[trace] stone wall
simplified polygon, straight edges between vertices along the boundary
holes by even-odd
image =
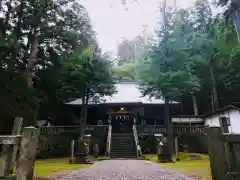
[[[41,134],[39,138],[38,149],[37,154],[37,158],[45,158],[62,157],[66,157],[70,156],[70,146],[71,140],[75,140],[79,137],[79,133],[73,133],[67,132],[69,133],[60,133],[51,135]],[[96,130],[93,130],[92,133],[90,144],[90,153],[92,152],[92,148],[96,142],[100,145],[99,146],[100,153],[104,154],[105,150],[106,143],[107,129],[108,128],[96,128]]]

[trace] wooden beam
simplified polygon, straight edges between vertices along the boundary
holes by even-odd
[[[240,143],[240,134],[234,134],[224,133],[220,136],[220,140],[224,141],[222,142],[235,143]]]
[[[21,137],[21,135],[11,135],[9,136],[0,136],[0,144],[9,145],[15,145],[19,144],[20,139]]]

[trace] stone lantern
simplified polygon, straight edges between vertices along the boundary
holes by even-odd
[[[155,138],[156,136],[157,144],[157,149],[158,161],[161,162],[169,162],[169,153],[167,152],[168,150],[167,145],[168,141],[166,137],[161,134],[154,134]]]
[[[85,135],[85,136],[81,138],[81,136],[77,141],[77,143],[75,157],[75,164],[80,164],[89,163],[88,159],[89,151],[89,146],[91,135]]]

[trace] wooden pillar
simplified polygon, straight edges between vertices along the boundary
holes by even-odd
[[[20,145],[20,150],[17,169],[16,176],[17,174],[17,180],[33,180],[33,176],[35,160],[36,156],[37,147],[37,143],[38,137],[40,133],[39,129],[32,127],[28,127],[24,128]]]
[[[227,174],[228,166],[224,157],[225,157],[225,150],[224,143],[220,140],[220,136],[222,133],[222,131],[220,127],[208,127],[207,129],[206,127],[207,137],[208,147],[208,151],[210,162],[211,171],[212,175],[212,180],[230,180],[228,175]]]

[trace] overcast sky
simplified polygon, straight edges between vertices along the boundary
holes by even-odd
[[[88,11],[93,27],[97,34],[98,41],[105,52],[108,51],[116,53],[117,46],[120,42],[123,37],[131,39],[140,34],[143,28],[141,27],[147,24],[149,32],[153,32],[156,25],[157,10],[159,5],[162,0],[138,0],[138,3],[133,3],[132,0],[128,0],[129,4],[126,6],[121,5],[120,0],[80,0],[80,2]],[[193,4],[196,0],[177,0],[177,5],[180,7],[187,7]],[[167,0],[167,3],[173,5],[173,0]]]

